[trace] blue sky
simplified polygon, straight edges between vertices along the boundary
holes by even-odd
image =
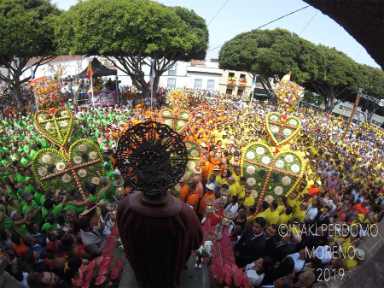
[[[300,0],[229,0],[219,13],[213,20],[208,27],[210,35],[210,49],[218,46],[240,33],[249,31],[291,12],[308,5],[308,4]],[[338,50],[343,52],[353,59],[360,63],[375,67],[380,67],[370,56],[363,47],[338,24],[333,20],[316,9],[310,6],[310,7],[270,24],[262,29],[274,29],[278,27],[288,30],[297,34],[302,32],[301,37],[310,41],[316,44],[322,44],[330,47],[334,47]],[[159,0],[158,2],[162,3],[168,6],[180,6],[192,9],[209,23],[215,15],[227,0]],[[51,0],[60,8],[66,10],[71,6],[76,4],[78,0]],[[207,60],[218,57],[219,48],[207,53]],[[315,14],[316,15],[305,29],[305,27]]]

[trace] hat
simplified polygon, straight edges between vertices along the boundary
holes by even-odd
[[[229,145],[233,145],[234,143],[231,139],[228,143]]]
[[[11,211],[10,217],[13,221],[15,219],[17,215],[17,211],[13,211],[12,213]]]
[[[221,171],[221,170],[219,166],[215,166],[213,170],[214,171]]]
[[[222,132],[223,137],[224,136],[228,135],[227,134],[226,131]]]
[[[111,149],[116,148],[116,145],[114,143],[111,147]]]
[[[201,148],[202,147],[206,148],[207,146],[203,141],[201,144]]]
[[[357,248],[355,248],[355,254],[359,260],[364,260],[365,256],[365,254],[364,250]]]
[[[79,215],[84,216],[94,209],[99,205],[95,203],[91,203],[87,205],[87,209],[83,211],[83,212]]]
[[[113,172],[114,175],[121,175],[121,172],[117,169],[116,168]]]
[[[202,170],[201,172],[201,167],[198,165],[197,165],[193,168],[191,169],[193,170],[195,174],[201,174]]]
[[[109,150],[103,150],[103,153],[109,153]]]
[[[315,182],[319,185],[320,185],[323,183],[319,180]]]
[[[214,189],[215,191],[215,185],[212,183],[208,184],[206,184],[206,188],[208,188],[208,189],[213,191]]]

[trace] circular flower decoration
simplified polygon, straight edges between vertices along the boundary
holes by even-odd
[[[40,116],[39,114],[37,118],[39,123],[40,122],[47,120],[46,119],[46,115],[42,114],[40,114]]]
[[[48,154],[44,154],[42,157],[42,161],[45,163],[50,163],[52,159],[50,155]]]
[[[274,134],[275,133],[279,132],[279,128],[276,126],[271,126],[271,130]]]
[[[100,182],[98,177],[93,177],[91,181],[92,184],[99,185]]]
[[[85,152],[87,150],[87,146],[85,144],[81,144],[78,146],[78,150],[82,152]]]
[[[300,171],[300,167],[296,164],[293,164],[291,167],[291,171],[295,173],[298,173]]]
[[[162,115],[163,113],[163,116],[170,116],[171,115],[170,111],[163,111]]]
[[[251,194],[253,198],[257,198],[258,196],[258,192],[255,190],[251,190]]]
[[[167,125],[172,125],[172,120],[171,119],[167,119],[163,122]]]
[[[79,164],[82,162],[82,158],[79,156],[75,156],[73,159],[74,163]]]
[[[69,116],[69,115],[68,111],[64,110],[63,110],[59,113],[61,113],[61,115],[65,117],[65,116]]]
[[[177,192],[180,192],[181,188],[180,184],[176,184],[175,187],[174,187]]]
[[[254,153],[250,151],[250,152],[247,153],[246,156],[248,159],[254,159],[255,158],[255,154]]]
[[[285,158],[285,160],[289,163],[293,162],[294,161],[294,157],[291,155],[287,155]]]
[[[283,130],[283,134],[287,136],[291,135],[292,133],[292,131],[291,130],[286,128],[286,129]]]
[[[281,195],[283,192],[283,188],[280,186],[276,186],[274,190],[275,194],[277,195]]]
[[[181,120],[179,121],[178,122],[179,127],[180,126],[184,126],[186,123],[186,122]]]
[[[39,167],[38,170],[38,174],[42,177],[46,176],[47,174],[47,169],[44,167]]]
[[[191,152],[191,156],[196,157],[200,156],[199,155],[199,152],[196,150],[192,150]]]
[[[65,169],[65,164],[62,162],[58,162],[56,165],[56,169],[59,171],[61,171]]]
[[[247,173],[252,175],[253,174],[255,173],[255,168],[252,166],[248,166],[246,169],[246,171]]]
[[[260,147],[259,146],[256,150],[256,153],[259,155],[261,155],[265,153],[265,152],[264,148]]]
[[[77,173],[81,178],[82,176],[82,178],[87,176],[87,171],[84,169],[79,169]]]
[[[270,116],[269,120],[270,118],[270,120],[276,122],[274,121],[278,121],[278,117],[275,115],[271,115],[273,116]]]
[[[92,151],[89,153],[89,157],[92,161],[93,160],[97,159],[98,155],[96,151]]]
[[[187,142],[188,143],[185,143],[187,150],[191,150],[192,146],[191,144]]]
[[[284,167],[284,162],[281,160],[277,160],[275,163],[275,165],[276,167],[281,169],[282,168]]]
[[[291,178],[287,176],[284,176],[282,179],[282,181],[283,185],[287,186],[291,184]]]
[[[186,180],[189,180],[191,178],[191,174],[187,171],[186,171],[183,176]]]
[[[188,113],[183,113],[182,118],[186,119],[190,118],[189,117]]]
[[[256,180],[253,178],[248,178],[247,180],[247,184],[250,186],[252,186],[256,184]]]
[[[261,161],[262,161],[263,164],[267,165],[271,162],[271,158],[267,156],[264,156]]]
[[[188,167],[191,169],[193,169],[196,165],[194,161],[188,161],[187,166]]]
[[[269,204],[274,200],[273,196],[269,195],[268,194],[265,198],[265,201],[269,203]]]
[[[293,126],[297,126],[298,123],[297,122],[295,119],[290,119],[289,122],[290,125]]]
[[[68,174],[64,174],[62,177],[62,181],[65,183],[67,183],[71,181],[71,176]]]
[[[60,121],[59,124],[60,127],[64,128],[68,126],[68,121],[64,120],[65,121]]]
[[[54,129],[53,124],[50,122],[47,123],[45,128],[47,129],[45,130],[52,131]]]

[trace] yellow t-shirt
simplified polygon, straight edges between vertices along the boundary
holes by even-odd
[[[278,212],[279,210],[279,214],[285,213],[284,212],[284,208],[285,208],[284,204],[280,205],[280,203],[277,208]]]
[[[347,270],[349,270],[357,266],[358,262],[357,260],[348,258],[346,262],[347,264]]]
[[[234,184],[229,186],[230,195],[232,196],[236,196],[240,191],[238,191],[237,186]]]
[[[297,198],[291,199],[289,196],[287,200],[288,205],[292,207],[293,208],[295,206],[299,196],[295,197]]]
[[[269,211],[267,215],[266,221],[267,219],[267,223],[266,227],[271,226],[269,225],[276,224],[278,222],[279,218],[279,213],[277,209],[273,212]]]
[[[276,224],[280,225],[285,224],[286,226],[291,219],[292,217],[292,214],[288,215],[285,214],[287,213],[284,213],[280,215],[279,219]]]
[[[266,211],[262,212],[260,212],[254,217],[255,219],[259,217],[261,217],[267,220],[267,218],[268,212]]]
[[[296,217],[297,218],[299,222],[303,222],[306,216],[306,211],[304,211],[298,210],[300,211],[295,211],[293,217],[292,215],[292,219],[293,221]]]
[[[244,204],[247,206],[252,206],[255,202],[255,200],[252,195],[248,195],[250,196],[244,198]]]

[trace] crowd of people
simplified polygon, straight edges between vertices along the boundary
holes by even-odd
[[[182,177],[175,188],[175,196],[193,208],[203,225],[217,225],[219,217],[214,213],[206,220],[205,210],[207,198],[213,198],[220,213],[229,208],[235,215],[232,240],[237,267],[242,268],[254,286],[269,285],[276,287],[316,287],[318,280],[354,268],[363,257],[363,251],[357,247],[362,240],[375,229],[375,225],[382,219],[384,202],[382,175],[383,130],[372,126],[362,127],[356,126],[349,131],[346,139],[341,139],[346,127],[343,120],[324,113],[315,112],[311,109],[301,109],[296,116],[301,119],[302,129],[297,138],[285,146],[304,155],[306,168],[303,179],[294,192],[288,197],[283,196],[271,202],[263,201],[257,214],[254,200],[246,178],[242,177],[240,159],[243,147],[254,142],[270,144],[264,124],[265,115],[276,108],[265,103],[254,102],[251,107],[248,103],[227,97],[216,92],[207,92],[191,98],[192,121],[182,136],[187,140],[195,140],[201,147],[203,154],[192,178]],[[116,152],[119,139],[126,129],[145,121],[158,121],[158,110],[151,111],[147,101],[125,101],[119,105],[94,109],[91,105],[74,106],[67,102],[74,113],[74,128],[67,145],[85,137],[98,144],[103,152],[106,176],[87,188],[90,198],[83,201],[79,191],[46,191],[35,182],[30,167],[32,159],[40,149],[54,147],[35,129],[33,121],[34,110],[29,105],[22,114],[11,105],[4,105],[0,118],[1,157],[0,174],[1,179],[0,198],[0,252],[8,261],[7,271],[27,287],[66,287],[71,285],[71,279],[75,278],[80,265],[100,255],[110,233],[106,205],[115,193],[112,183],[122,177],[115,164]],[[231,197],[227,206],[220,207],[221,189],[229,189]],[[129,187],[125,187],[126,193],[135,193]]]

